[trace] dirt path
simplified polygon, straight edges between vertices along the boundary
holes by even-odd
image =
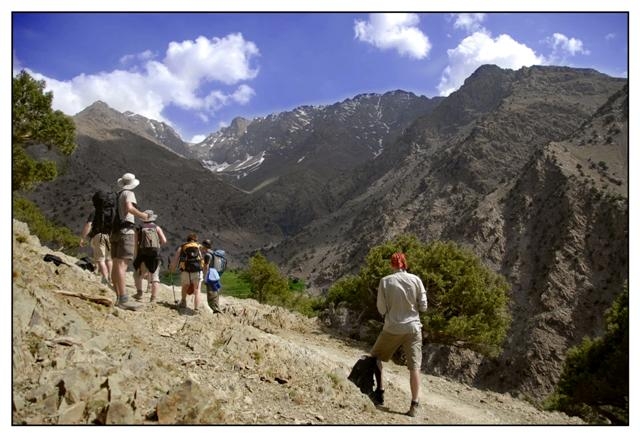
[[[423,374],[421,380],[421,412],[414,422],[429,424],[563,424],[571,423],[580,425],[580,420],[566,417],[560,414],[540,411],[530,404],[509,395],[484,391],[438,377]],[[289,341],[297,345],[334,362],[348,373],[359,356],[366,354],[367,350],[354,342],[349,344],[342,340],[333,338],[325,334],[303,335],[293,332],[280,334]],[[385,406],[379,410],[387,413],[404,415],[409,406],[410,396],[409,377],[406,367],[389,362],[384,364],[385,392]]]

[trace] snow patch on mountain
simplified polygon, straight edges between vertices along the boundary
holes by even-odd
[[[256,170],[265,160],[266,152],[262,151],[259,155],[253,156],[247,154],[243,160],[238,160],[231,163],[224,162],[222,163],[217,163],[216,161],[206,160],[201,161],[203,166],[213,172],[218,173],[222,172],[229,173],[239,172],[244,176]]]

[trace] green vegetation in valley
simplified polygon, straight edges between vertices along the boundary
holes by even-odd
[[[250,291],[248,296],[255,299],[259,302],[272,305],[276,305],[293,310],[307,316],[314,316],[320,308],[321,299],[308,295],[305,290],[306,287],[302,281],[294,279],[289,280],[281,273],[279,269],[274,263],[270,262],[260,253],[257,253],[250,258],[248,269],[239,275],[242,280],[249,284]]]
[[[508,283],[502,276],[483,265],[478,257],[454,243],[437,241],[426,245],[410,235],[402,235],[391,241],[372,248],[366,257],[365,264],[358,274],[345,277],[336,282],[328,292],[327,303],[337,305],[343,301],[353,311],[365,313],[365,319],[376,319],[380,318],[376,307],[377,287],[381,278],[393,272],[389,261],[392,254],[399,251],[406,254],[410,271],[421,278],[427,290],[429,309],[421,315],[425,337],[428,342],[461,345],[489,356],[498,356],[511,321],[508,311]]]
[[[606,327],[604,335],[596,339],[586,338],[578,345],[569,350],[560,379],[554,393],[546,402],[547,409],[560,410],[570,415],[579,416],[588,422],[596,424],[611,423],[617,425],[629,425],[629,300],[628,285],[624,289],[617,297],[609,310],[605,313]]]

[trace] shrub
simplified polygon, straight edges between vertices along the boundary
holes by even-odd
[[[77,256],[80,239],[69,228],[57,226],[44,217],[44,216],[36,205],[24,197],[18,196],[14,196],[13,201],[13,218],[26,223],[29,227],[31,232],[38,237],[43,245],[52,246],[56,246],[56,250],[59,250],[72,256]]]
[[[304,290],[304,284],[300,280],[294,281],[290,281],[284,276],[280,272],[276,264],[269,262],[261,253],[257,253],[249,259],[249,268],[239,276],[250,286],[249,297],[254,298],[262,303],[281,306],[298,312],[307,316],[314,316],[320,305],[320,299],[308,296]]]
[[[560,379],[554,393],[546,402],[547,409],[559,410],[571,415],[579,416],[591,423],[603,423],[607,420],[614,424],[627,425],[629,421],[629,410],[628,406],[629,394],[629,308],[628,287],[627,285],[614,301],[610,309],[605,313],[606,327],[604,335],[596,339],[586,338],[577,346],[569,350]]]

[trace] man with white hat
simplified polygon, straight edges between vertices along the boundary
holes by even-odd
[[[119,229],[112,231],[111,238],[111,253],[113,261],[112,276],[112,281],[114,285],[117,296],[117,300],[116,304],[119,308],[134,310],[138,309],[140,305],[134,302],[130,301],[126,291],[125,280],[125,276],[129,263],[133,260],[135,252],[135,242],[136,236],[134,226],[136,216],[142,220],[148,219],[148,214],[140,211],[137,207],[135,195],[132,190],[136,188],[140,182],[132,173],[126,173],[117,181],[118,189],[117,209],[118,211]]]

